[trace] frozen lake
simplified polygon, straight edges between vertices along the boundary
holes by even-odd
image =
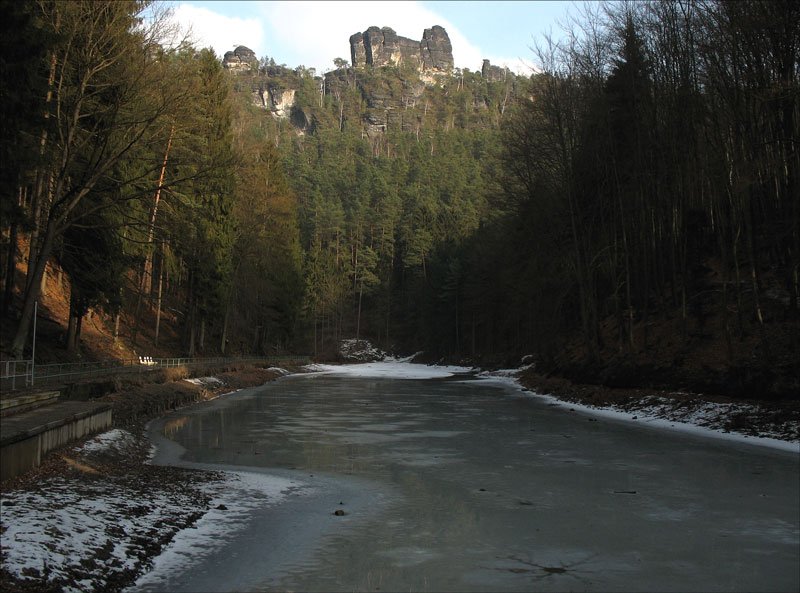
[[[174,544],[178,551],[138,583],[136,590],[209,591],[532,591],[577,590],[600,591],[796,591],[800,586],[800,465],[797,454],[589,416],[527,396],[513,387],[444,372],[397,379],[388,371],[358,376],[330,373],[291,376],[259,388],[245,390],[168,417],[151,427],[159,450],[156,462],[251,471],[286,487],[281,503],[250,504],[245,524],[212,526],[207,540],[181,551],[181,535]]]

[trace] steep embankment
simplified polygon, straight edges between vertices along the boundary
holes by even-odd
[[[99,309],[89,309],[81,324],[79,348],[72,352],[67,351],[64,344],[68,328],[70,309],[70,279],[54,258],[46,266],[38,308],[36,331],[36,363],[41,364],[115,359],[119,360],[136,358],[140,356],[169,357],[181,352],[180,341],[175,313],[168,310],[162,310],[158,343],[154,340],[155,312],[146,300],[141,308],[135,344],[131,341],[136,322],[127,309],[123,308],[119,318]],[[0,351],[4,359],[10,355],[10,345],[16,330],[16,317],[22,306],[21,295],[18,290],[13,292],[9,316],[0,316]],[[24,286],[28,265],[24,256],[29,251],[29,237],[20,233],[18,240],[15,272],[17,288]],[[31,353],[30,345],[24,356],[29,357]],[[32,347],[33,338],[32,334],[29,341]]]

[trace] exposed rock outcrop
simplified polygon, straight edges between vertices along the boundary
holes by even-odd
[[[509,72],[508,68],[502,68],[498,66],[491,65],[489,59],[484,59],[482,64],[481,75],[488,82],[500,82],[505,80]]]
[[[424,30],[421,41],[416,41],[400,36],[390,27],[373,27],[349,37],[352,67],[343,60],[334,60],[337,67],[318,77],[302,68],[290,69],[284,65],[276,65],[272,59],[260,65],[251,49],[241,46],[225,55],[224,66],[237,74],[234,85],[238,92],[249,92],[253,103],[278,119],[288,121],[299,135],[313,133],[319,126],[332,125],[333,120],[318,115],[325,96],[331,97],[338,108],[335,123],[340,129],[355,126],[371,138],[377,138],[389,130],[419,134],[426,125],[426,119],[442,117],[438,110],[429,114],[430,107],[447,99],[434,97],[432,87],[445,90],[445,98],[451,88],[460,90],[465,85],[471,86],[471,104],[467,108],[476,113],[496,105],[501,115],[506,101],[515,94],[516,76],[506,68],[494,66],[484,59],[480,78],[467,70],[455,77],[452,45],[445,29],[438,25]],[[320,98],[319,103],[300,92],[301,88],[309,89],[313,83]],[[495,95],[500,91],[485,84],[510,82],[499,99]],[[354,110],[353,101],[355,96],[358,105]]]
[[[222,62],[223,66],[230,71],[237,73],[245,72],[249,72],[256,69],[258,64],[258,60],[253,50],[245,46],[239,46],[232,51],[225,52]]]
[[[454,63],[451,42],[445,29],[440,26],[436,25],[431,28],[424,30],[422,41],[420,43],[421,54],[424,71],[452,71]]]
[[[400,36],[390,27],[379,28],[374,25],[362,33],[356,33],[350,37],[351,61],[354,68],[393,66],[408,66],[422,73],[444,73],[453,70],[452,46],[447,33],[443,27],[436,25],[429,29],[424,29],[422,41],[416,41]]]
[[[287,119],[292,117],[295,104],[296,89],[292,88],[285,88],[281,83],[262,78],[252,82],[251,90],[253,103],[257,106],[269,111],[276,119]]]
[[[389,128],[397,130],[414,131],[419,127],[419,118],[414,109],[425,94],[425,84],[420,77],[397,78],[390,75],[386,76],[377,73],[354,81],[350,70],[341,69],[325,73],[325,92],[337,99],[345,94],[351,85],[356,85],[364,100],[363,121],[365,129],[370,136],[383,132]]]
[[[291,110],[295,103],[295,89],[281,89],[277,87],[268,87],[269,102],[269,106],[275,116],[282,119],[287,118],[291,115]]]

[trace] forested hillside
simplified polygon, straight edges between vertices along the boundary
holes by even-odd
[[[367,338],[396,353],[424,350],[429,358],[509,363],[532,354],[540,370],[608,385],[655,386],[768,397],[800,393],[800,244],[798,63],[800,11],[792,2],[662,2],[587,6],[570,34],[531,50],[538,71],[526,77],[488,68],[424,76],[411,66],[352,65],[334,56],[330,73],[277,64],[266,56],[226,70],[211,50],[161,45],[168,23],[131,3],[3,3],[8,32],[2,39],[3,179],[3,352],[23,356],[45,269],[60,268],[69,279],[71,321],[64,330],[64,348],[80,351],[81,321],[89,310],[105,312],[121,340],[158,342],[161,322],[177,332],[169,347],[190,354],[296,351],[331,357],[340,338]]]
[[[263,137],[260,120],[232,94],[230,78],[213,52],[183,44],[168,50],[160,41],[172,33],[165,10],[140,3],[73,2],[3,3],[9,22],[3,41],[3,142],[4,316],[15,323],[4,324],[3,347],[17,357],[29,348],[34,304],[41,295],[45,277],[66,278],[70,312],[62,346],[78,352],[82,321],[89,311],[110,315],[115,338],[135,349],[146,332],[151,349],[166,339],[163,329],[172,330],[167,348],[185,354],[245,352],[288,344],[302,300],[301,255],[298,242],[295,200],[282,173],[274,145]]]
[[[387,67],[370,69],[339,68],[325,76],[324,84],[304,70],[268,66],[259,72],[237,76],[235,86],[245,95],[248,89],[273,85],[297,89],[290,118],[264,118],[268,136],[278,150],[297,202],[300,237],[304,256],[305,295],[303,316],[309,347],[316,353],[325,352],[343,337],[369,337],[387,348],[421,348],[450,353],[470,351],[469,324],[458,319],[465,272],[462,268],[466,245],[494,215],[501,126],[513,103],[527,88],[528,81],[509,72],[500,81],[486,82],[479,72],[460,72],[427,87],[415,71]]]

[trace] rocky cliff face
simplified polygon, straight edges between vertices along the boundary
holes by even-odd
[[[253,51],[243,45],[224,55],[224,67],[235,74],[234,87],[237,92],[249,93],[254,104],[271,114],[273,118],[289,121],[299,134],[313,133],[319,125],[333,125],[319,114],[325,110],[323,96],[331,97],[338,111],[334,125],[358,123],[367,135],[376,138],[388,130],[418,133],[432,119],[443,118],[441,106],[448,101],[448,94],[465,91],[457,110],[466,109],[477,112],[506,101],[515,84],[514,74],[485,60],[479,73],[466,70],[454,78],[452,46],[445,28],[434,26],[424,31],[420,42],[399,36],[389,27],[373,27],[349,37],[353,67],[340,67],[317,77],[301,68],[292,69],[269,62],[260,66]],[[447,125],[454,125],[452,115]],[[497,85],[503,86],[504,90],[498,92]],[[397,71],[386,66],[402,68]]]
[[[431,28],[424,30],[423,36],[420,46],[423,65],[423,71],[452,71],[454,63],[452,51],[452,46],[447,33],[443,27],[436,25]]]
[[[422,41],[416,41],[397,35],[395,31],[389,27],[380,28],[372,26],[362,33],[356,33],[350,37],[351,61],[354,68],[393,66],[408,66],[423,74],[444,73],[453,70],[452,46],[446,31],[443,27],[436,25],[429,29],[424,29]]]
[[[270,111],[276,118],[285,119],[290,117],[292,108],[294,107],[296,90],[290,88],[286,89],[274,84],[264,84],[263,82],[258,85],[258,90],[254,92],[254,103],[259,106]]]
[[[232,72],[236,73],[249,72],[256,69],[258,64],[258,60],[253,50],[244,46],[238,46],[235,50],[226,52],[222,61],[223,67]]]
[[[488,82],[500,82],[505,80],[509,72],[507,68],[502,68],[498,66],[491,65],[490,60],[484,59],[482,64],[481,75]]]
[[[363,101],[362,120],[365,130],[370,136],[384,132],[388,128],[414,131],[418,126],[418,119],[414,109],[424,95],[426,86],[420,77],[414,76],[405,79],[379,72],[375,72],[370,75],[353,79],[352,70],[341,69],[325,73],[325,88],[327,93],[336,97],[346,94],[348,88],[355,84]]]

